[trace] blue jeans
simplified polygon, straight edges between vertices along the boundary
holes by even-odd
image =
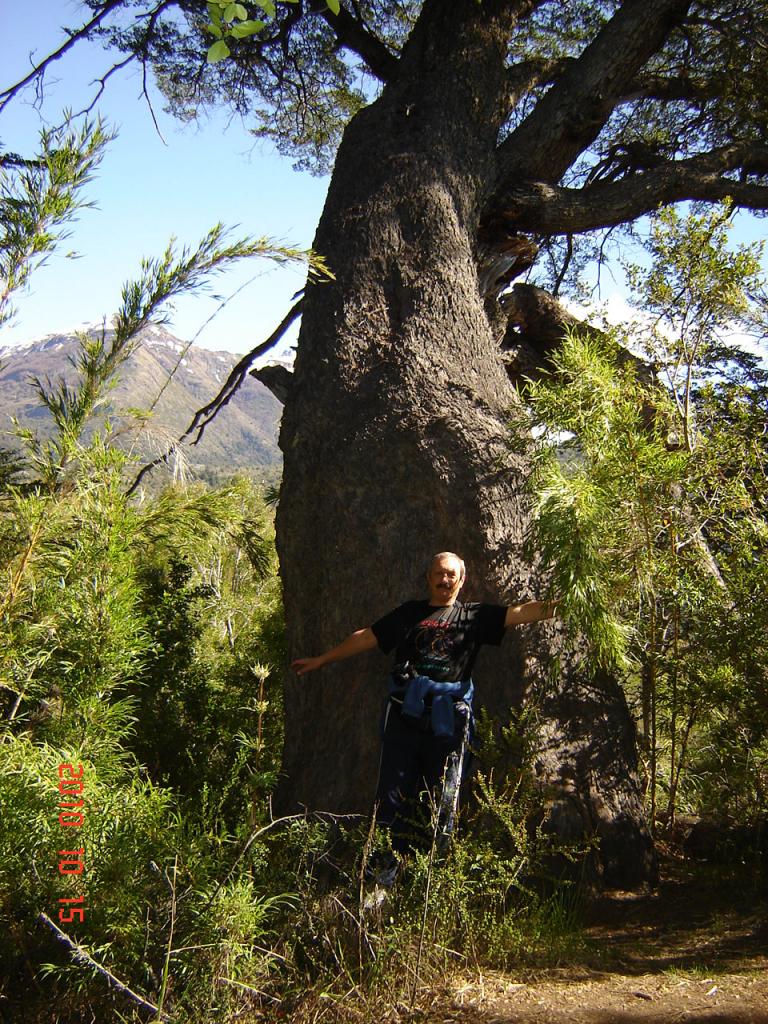
[[[376,799],[377,806],[376,817],[379,824],[390,830],[393,850],[400,853],[429,844],[431,832],[428,808],[419,807],[419,797],[426,792],[436,802],[440,798],[446,764],[451,756],[455,777],[464,741],[471,740],[471,710],[465,705],[457,704],[453,736],[436,737],[426,725],[402,715],[397,704],[390,700],[387,705],[384,722],[382,748]],[[469,758],[466,754],[461,761],[461,779],[447,777],[446,797],[452,798],[457,786],[466,778]],[[453,827],[452,807],[440,808],[439,827],[448,835]]]

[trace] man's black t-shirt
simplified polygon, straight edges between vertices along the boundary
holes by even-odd
[[[406,602],[373,623],[371,627],[381,649],[387,654],[395,648],[395,671],[403,669],[407,662],[419,674],[440,682],[469,680],[480,645],[484,644],[499,645],[503,639],[506,607],[481,603],[455,603],[449,606],[431,606],[427,600]]]

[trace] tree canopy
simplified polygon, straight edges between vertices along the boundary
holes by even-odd
[[[720,201],[729,196],[735,205],[759,212],[768,207],[768,61],[768,3],[758,0],[746,6],[738,0],[629,0],[625,3],[547,0],[483,0],[482,14],[495,27],[493,61],[503,63],[508,87],[496,123],[492,125],[494,173],[483,211],[497,255],[500,223],[505,237],[502,284],[531,262],[509,256],[509,237],[521,234],[548,254],[538,275],[541,283],[559,285],[570,269],[578,267],[579,242],[594,232],[609,232],[665,204],[686,200]],[[388,86],[397,91],[409,116],[418,114],[419,92],[427,85],[415,55],[430,46],[436,63],[452,60],[452,46],[441,27],[446,13],[442,3],[363,0],[328,5],[322,0],[291,0],[223,6],[186,0],[87,0],[90,17],[67,31],[68,39],[24,80],[42,79],[51,61],[84,38],[97,39],[124,54],[94,86],[100,96],[110,74],[134,60],[154,75],[172,113],[189,120],[210,105],[225,105],[243,117],[256,136],[269,138],[301,167],[323,172],[330,167],[346,124]],[[228,57],[211,62],[207,57],[225,16],[233,22],[226,34]],[[451,6],[450,18],[457,27],[476,14],[478,3],[466,1]],[[18,86],[11,86],[0,98],[4,105]]]

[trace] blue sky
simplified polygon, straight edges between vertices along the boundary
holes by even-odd
[[[303,248],[311,244],[327,188],[327,180],[294,171],[289,160],[249,135],[246,126],[223,111],[197,125],[183,125],[162,111],[162,98],[153,93],[153,105],[165,143],[159,138],[142,95],[139,70],[129,68],[112,77],[97,109],[118,132],[86,194],[98,207],[82,211],[61,248],[31,278],[28,290],[16,295],[17,314],[12,324],[0,329],[0,346],[21,342],[110,316],[118,306],[122,282],[137,275],[141,257],[159,255],[173,235],[182,243],[193,244],[217,221],[238,227],[236,234],[268,235]],[[215,280],[214,292],[228,296],[255,275],[259,275],[202,331],[197,343],[207,348],[245,352],[264,339],[284,315],[304,278],[301,268],[285,269],[262,260],[250,262]],[[41,127],[60,124],[64,107],[79,110],[96,94],[91,82],[111,65],[107,52],[83,42],[50,69],[42,109],[35,109],[33,90],[13,101],[0,116],[0,145],[28,156],[34,152]],[[0,3],[0,88],[4,88],[22,78],[31,66],[65,39],[60,26],[78,27],[84,18],[80,4],[70,0],[38,0],[34,4]],[[170,328],[184,340],[192,338],[219,303],[209,296],[180,301]],[[73,250],[80,258],[65,258]]]

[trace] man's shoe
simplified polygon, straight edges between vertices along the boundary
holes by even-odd
[[[400,870],[400,862],[394,853],[390,851],[380,851],[373,856],[366,867],[365,873],[366,877],[372,880],[376,886],[389,890],[394,884]]]
[[[365,897],[362,904],[362,910],[363,914],[370,914],[381,910],[389,895],[389,887],[385,887],[377,884]]]

